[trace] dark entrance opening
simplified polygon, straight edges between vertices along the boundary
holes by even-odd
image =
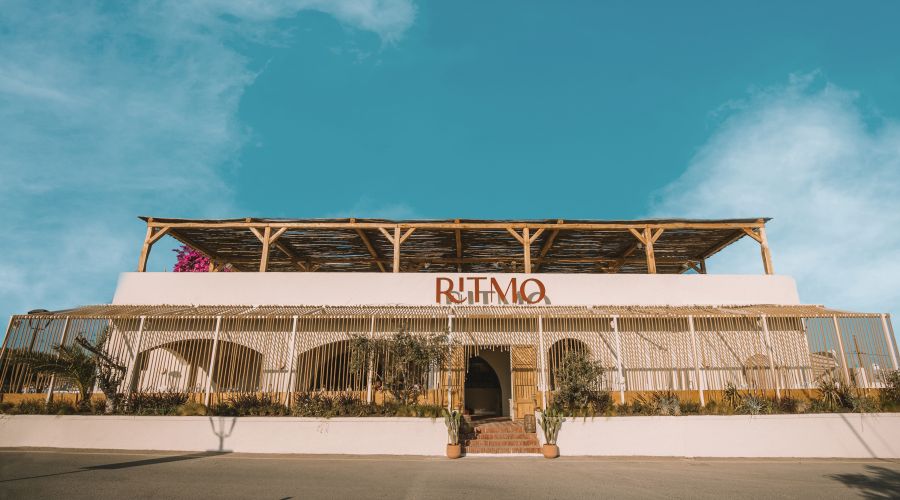
[[[503,415],[502,396],[502,390],[498,376],[490,364],[478,355],[469,360],[465,383],[465,407],[469,414],[475,416],[499,416]]]

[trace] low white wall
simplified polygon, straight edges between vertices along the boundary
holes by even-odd
[[[900,414],[812,414],[806,415],[642,417],[567,418],[560,431],[558,443],[562,455],[710,457],[739,457],[900,458]],[[543,436],[538,428],[541,441]]]
[[[0,417],[0,447],[35,447],[101,449],[196,451],[225,451],[255,453],[435,455],[444,455],[446,448],[446,428],[442,419],[414,418],[338,418],[326,419],[283,417],[154,417],[119,416],[62,416],[18,415]]]
[[[440,279],[445,286],[452,282],[454,291],[460,290],[459,279],[463,279],[464,292],[458,296],[468,305],[500,305],[498,293],[490,293],[490,278],[495,278],[503,289],[514,279],[520,284],[529,279],[539,279],[545,288],[546,296],[538,305],[568,305],[577,306],[606,305],[685,305],[800,304],[794,278],[781,275],[561,274],[545,273],[531,274],[487,273],[483,274],[294,272],[188,273],[121,273],[112,304],[271,305],[405,305],[428,306],[446,302],[446,298],[437,294]],[[474,279],[479,279],[481,293],[477,298],[473,293]],[[535,292],[535,284],[526,286],[526,293]]]

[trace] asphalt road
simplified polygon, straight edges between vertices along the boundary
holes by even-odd
[[[267,499],[348,498],[487,498],[493,500],[508,498],[854,498],[900,498],[900,461],[853,460],[669,459],[639,458],[561,458],[553,461],[537,457],[493,458],[469,457],[453,461],[440,458],[408,457],[277,456],[269,455],[14,449],[0,450],[0,498],[118,498],[242,498]]]

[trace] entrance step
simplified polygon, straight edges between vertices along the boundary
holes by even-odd
[[[541,451],[536,435],[532,433],[526,433],[522,423],[498,419],[491,419],[490,421],[472,422],[472,431],[460,436],[464,451],[468,454],[535,454]]]

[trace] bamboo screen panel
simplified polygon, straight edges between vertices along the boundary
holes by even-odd
[[[864,387],[882,387],[884,372],[897,368],[897,352],[889,321],[879,315],[848,315],[822,316],[742,314],[616,316],[590,313],[552,315],[552,308],[540,308],[543,315],[479,314],[472,308],[462,317],[449,317],[450,311],[427,309],[425,314],[406,307],[391,315],[390,308],[378,308],[379,315],[366,315],[364,309],[336,314],[287,315],[258,308],[260,315],[173,315],[153,317],[106,317],[16,316],[11,320],[0,356],[0,387],[4,393],[33,393],[74,391],[65,381],[34,372],[20,359],[30,353],[53,353],[60,344],[71,346],[79,336],[93,343],[106,332],[108,353],[119,364],[128,367],[120,391],[187,392],[198,401],[208,392],[212,404],[242,393],[269,393],[288,402],[292,393],[311,391],[372,393],[371,385],[384,375],[384,358],[374,359],[369,366],[354,370],[351,366],[350,340],[353,336],[388,337],[403,329],[417,336],[448,332],[455,346],[448,371],[433,369],[427,374],[427,388],[433,401],[445,403],[449,391],[457,404],[463,396],[468,361],[484,349],[510,351],[514,400],[532,400],[545,387],[555,391],[555,377],[568,351],[583,351],[604,367],[603,387],[613,391],[722,390],[730,383],[741,389],[813,389],[823,378],[832,377]]]

